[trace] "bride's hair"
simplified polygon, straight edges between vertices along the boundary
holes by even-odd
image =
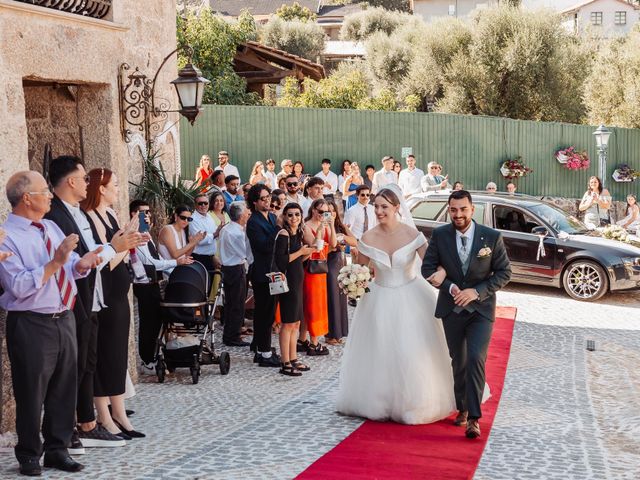
[[[387,188],[384,188],[378,192],[377,196],[381,197],[394,206],[400,206],[400,200],[398,197],[392,190]]]

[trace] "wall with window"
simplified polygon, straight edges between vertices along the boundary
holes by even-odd
[[[497,3],[495,0],[427,0],[423,1],[419,0],[415,0],[413,13],[420,16],[426,21],[431,21],[437,18],[451,16],[461,18],[467,16],[475,9],[492,4]]]
[[[639,11],[633,5],[617,0],[598,0],[581,8],[575,15],[577,31],[581,33],[587,32],[606,37],[614,37],[624,35],[630,31],[639,18]]]

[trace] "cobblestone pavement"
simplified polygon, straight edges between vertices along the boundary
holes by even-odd
[[[475,477],[479,480],[516,479],[601,479],[640,479],[640,391],[640,293],[610,295],[595,304],[576,302],[554,289],[514,285],[499,293],[499,304],[518,306],[518,315],[503,396],[489,441]],[[313,369],[300,378],[282,377],[276,369],[255,367],[246,348],[230,348],[232,363],[229,376],[221,376],[216,366],[204,366],[199,385],[192,385],[188,369],[168,376],[164,384],[157,384],[154,377],[143,377],[136,394],[127,404],[137,412],[132,418],[135,427],[148,434],[148,438],[130,442],[125,448],[93,450],[78,459],[87,466],[82,474],[72,475],[45,470],[44,478],[141,479],[285,479],[294,477],[359,426],[361,421],[336,415],[333,407],[342,347],[330,347],[330,357],[302,357]],[[11,449],[0,450],[0,478],[17,478],[17,466]],[[585,348],[587,338],[596,341],[596,351],[588,352]]]

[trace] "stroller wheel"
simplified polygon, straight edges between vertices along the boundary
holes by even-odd
[[[158,380],[159,383],[163,383],[165,379],[165,364],[163,360],[159,360],[156,365],[156,373]]]
[[[197,384],[199,380],[200,370],[200,369],[195,367],[191,367],[190,369],[191,373],[192,381],[193,384]]]
[[[221,352],[218,358],[220,372],[222,375],[226,375],[229,373],[230,367],[230,357],[228,352]]]

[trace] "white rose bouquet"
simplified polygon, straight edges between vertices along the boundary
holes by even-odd
[[[370,291],[368,285],[371,278],[371,271],[367,266],[356,264],[353,264],[342,267],[337,278],[339,285],[343,292],[348,298],[357,300],[362,297],[365,293]]]

